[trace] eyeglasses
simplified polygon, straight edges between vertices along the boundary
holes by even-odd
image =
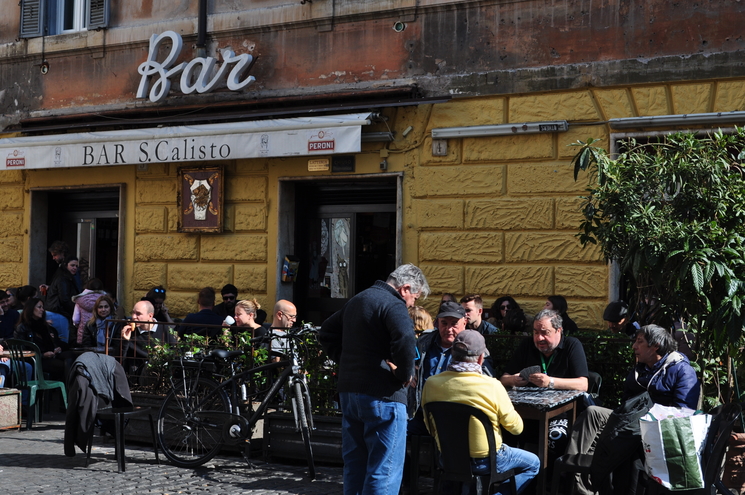
[[[153,292],[157,293],[161,293],[165,294],[165,289],[157,288],[155,288],[154,287]]]
[[[231,296],[225,295],[221,298],[225,301],[232,301],[236,299],[236,297],[235,296]]]
[[[508,305],[501,305],[500,308],[502,310],[507,310],[511,309],[511,305],[507,304]]]
[[[282,314],[290,320],[295,320],[297,317],[297,315],[291,315],[287,313],[284,313]]]

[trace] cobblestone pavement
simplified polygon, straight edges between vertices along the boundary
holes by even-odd
[[[113,439],[103,440],[96,431],[89,467],[85,467],[85,456],[78,448],[76,457],[65,457],[63,448],[64,418],[54,414],[50,420],[35,425],[31,431],[0,431],[0,493],[13,495],[30,494],[232,494],[245,493],[266,495],[273,494],[333,495],[342,493],[342,469],[337,466],[317,466],[317,479],[311,483],[307,476],[307,467],[301,463],[290,465],[274,463],[266,464],[256,459],[257,469],[251,469],[241,457],[219,456],[200,468],[184,469],[173,466],[161,455],[161,464],[157,465],[151,446],[126,444],[126,473],[117,473]]]

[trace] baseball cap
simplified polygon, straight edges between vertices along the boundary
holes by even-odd
[[[454,317],[459,319],[465,317],[465,309],[458,303],[450,301],[441,304],[437,318],[450,317]]]
[[[486,349],[484,337],[477,331],[473,330],[464,330],[457,335],[453,343],[453,349],[469,356],[479,356],[484,353]]]
[[[627,316],[628,311],[628,307],[626,303],[622,301],[614,301],[609,304],[605,309],[603,315],[603,320],[613,322],[611,323],[616,323],[620,322],[623,318]]]

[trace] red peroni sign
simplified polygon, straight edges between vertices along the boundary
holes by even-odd
[[[312,141],[308,142],[308,151],[333,151],[335,147],[335,140],[328,140],[326,141]]]

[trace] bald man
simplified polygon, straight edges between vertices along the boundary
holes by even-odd
[[[154,317],[154,306],[148,301],[139,301],[134,306],[132,312],[132,323],[123,327],[119,333],[122,338],[118,339],[119,349],[116,357],[121,357],[126,370],[131,371],[132,367],[136,368],[143,363],[148,356],[147,346],[155,343],[154,339],[163,343],[174,344],[176,340],[175,336],[170,333],[170,326],[159,324]]]
[[[297,311],[296,307],[292,302],[285,300],[278,300],[273,309],[271,328],[272,333],[277,336],[281,336],[285,335],[285,330],[293,327],[297,317]],[[271,351],[278,353],[283,353],[287,347],[285,339],[272,339]],[[274,360],[280,360],[276,356]]]

